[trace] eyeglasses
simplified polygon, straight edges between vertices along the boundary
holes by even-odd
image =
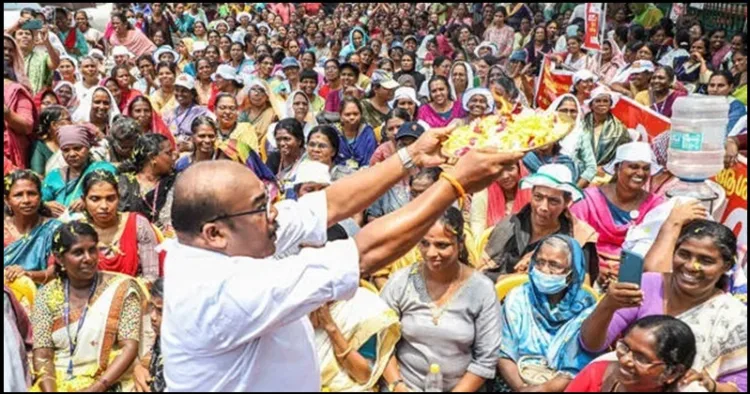
[[[252,210],[245,211],[237,213],[231,214],[218,215],[211,219],[206,221],[201,225],[201,230],[206,224],[214,222],[243,216],[261,214],[265,212],[266,216],[270,215],[272,206],[271,200],[267,200],[264,207]]]
[[[534,263],[534,269],[538,269],[542,267],[546,267],[549,272],[554,275],[559,275],[566,274],[569,268],[568,266],[562,265],[556,262],[552,261],[548,261],[541,259],[536,259]]]
[[[645,356],[640,353],[632,352],[628,345],[621,340],[617,341],[615,350],[618,357],[623,357],[627,354],[630,354],[634,363],[639,369],[646,370],[656,366],[666,364],[665,362],[653,362],[648,360]]]

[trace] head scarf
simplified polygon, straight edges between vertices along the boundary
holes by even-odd
[[[62,62],[62,60],[66,60],[70,61],[73,65],[74,69],[73,75],[76,82],[81,80],[81,76],[79,70],[79,65],[78,61],[74,58],[68,55],[64,55],[60,56],[60,62]],[[60,74],[60,77],[62,77],[62,74]]]
[[[73,112],[77,108],[79,104],[79,98],[76,92],[75,86],[71,83],[67,81],[59,81],[55,86],[53,90],[57,97],[59,102],[59,97],[58,92],[63,86],[67,86],[71,88],[72,96],[66,107],[69,111]]]
[[[342,49],[340,57],[345,58],[349,55],[355,52],[359,49],[366,46],[369,41],[369,37],[363,28],[358,26],[353,28],[349,34],[349,41],[346,47]],[[355,47],[354,43],[353,38],[355,32],[361,33],[363,37],[362,42],[360,47]]]
[[[616,41],[612,38],[608,38],[606,41],[609,43],[612,49],[612,56],[611,63],[617,65],[615,66],[621,67],[625,65],[624,56],[619,46]]]
[[[423,61],[428,53],[428,49],[427,48],[428,44],[435,36],[430,34],[430,35],[425,36],[420,46],[417,51],[417,57]]]
[[[495,102],[494,98],[492,94],[488,89],[479,87],[481,88],[472,88],[467,90],[463,95],[462,102],[464,110],[468,113],[469,111],[468,105],[472,97],[476,95],[480,95],[485,97],[487,101],[488,105],[484,115],[488,115],[495,112]]]
[[[458,97],[455,87],[453,83],[453,75],[455,68],[459,65],[463,65],[466,70],[467,84],[466,91],[473,88],[477,87],[475,83],[474,72],[471,66],[468,62],[463,61],[459,61],[454,63],[451,67],[448,80],[449,84],[450,90],[451,95],[458,100],[461,97]]]
[[[545,111],[545,114],[556,114],[558,108],[564,99],[571,99],[576,103],[577,113],[574,122],[573,130],[564,138],[560,141],[561,153],[568,156],[573,157],[579,144],[579,139],[583,130],[583,125],[584,111],[578,99],[572,93],[566,93],[557,97]]]
[[[71,117],[73,122],[79,123],[84,122],[90,122],[90,114],[93,104],[93,98],[97,91],[103,91],[107,93],[110,98],[111,103],[110,107],[109,116],[110,126],[114,119],[114,117],[121,114],[114,96],[105,86],[98,86],[90,95],[86,95],[81,102],[76,110]]]
[[[62,149],[68,146],[75,145],[81,145],[90,148],[95,141],[96,131],[95,133],[96,127],[90,124],[78,124],[74,125],[70,125],[64,126],[58,129],[58,139],[60,148]]]
[[[35,107],[41,109],[42,103],[43,98],[49,93],[51,93],[55,96],[57,100],[57,104],[59,105],[60,101],[56,94],[52,89],[48,87],[43,87],[33,98],[33,100]]]
[[[305,138],[308,136],[313,127],[317,126],[318,124],[313,112],[312,104],[308,96],[301,90],[296,90],[289,95],[286,101],[283,116],[279,119],[291,118],[295,118],[293,103],[297,94],[301,94],[305,98],[308,103],[308,112],[304,120],[304,125],[303,130]],[[270,125],[267,131],[266,140],[274,149],[277,145],[274,134],[276,123]]]
[[[18,83],[25,87],[30,93],[33,92],[30,82],[26,74],[24,63],[24,58],[22,53],[17,43],[13,37],[8,34],[4,34],[4,38],[10,40],[13,44],[13,58],[12,67]]]
[[[438,51],[441,55],[452,59],[454,52],[453,48],[448,39],[443,35],[438,35],[436,41],[437,41]]]

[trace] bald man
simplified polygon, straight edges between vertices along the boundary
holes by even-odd
[[[320,391],[320,371],[312,327],[308,315],[324,303],[351,298],[358,287],[360,276],[367,276],[405,253],[415,245],[460,193],[458,188],[443,178],[406,206],[367,225],[352,239],[326,243],[326,229],[331,225],[362,211],[417,166],[434,166],[443,162],[438,151],[448,132],[429,131],[409,147],[379,164],[336,182],[323,191],[308,194],[296,201],[285,201],[272,206],[261,182],[246,167],[227,161],[200,162],[190,167],[178,179],[175,186],[172,218],[178,241],[165,244],[165,300],[162,338],[167,386],[174,391]],[[472,152],[461,158],[450,173],[468,194],[481,190],[497,178],[504,164],[517,162],[522,155]],[[317,248],[303,248],[299,254],[275,260],[273,254],[301,244],[325,246]]]

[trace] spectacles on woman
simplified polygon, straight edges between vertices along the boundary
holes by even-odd
[[[630,354],[634,363],[639,369],[643,370],[647,370],[653,367],[666,364],[665,362],[653,362],[647,359],[647,357],[640,353],[632,351],[627,344],[626,344],[621,340],[617,341],[615,350],[618,357],[623,357],[627,354]]]

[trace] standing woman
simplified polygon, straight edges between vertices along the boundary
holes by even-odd
[[[123,212],[133,212],[141,214],[161,230],[168,232],[171,228],[172,187],[175,180],[174,166],[177,156],[171,143],[163,136],[156,134],[146,134],[138,137],[131,158],[120,166],[118,183],[120,200],[118,209]]]
[[[139,122],[143,133],[147,134],[152,133],[159,134],[167,138],[174,147],[176,143],[174,137],[171,133],[160,115],[154,111],[152,104],[148,97],[144,96],[136,96],[127,106],[124,115],[132,118]]]
[[[195,88],[198,95],[197,101],[199,105],[208,106],[209,101],[215,90],[215,86],[212,80],[212,66],[210,60],[204,57],[196,60],[195,64],[197,69],[195,81]]]
[[[545,55],[552,52],[553,48],[547,35],[547,30],[544,25],[539,25],[533,29],[533,39],[524,47],[527,57],[527,61],[531,66],[529,71],[534,75],[537,74],[541,66]]]
[[[31,143],[30,138],[34,131],[34,124],[38,113],[33,103],[33,98],[26,87],[17,82],[15,73],[6,60],[4,66],[4,159],[17,168],[24,169],[28,167],[29,158],[28,154]],[[6,59],[11,48],[5,45]],[[11,40],[6,37],[6,43]]]
[[[177,105],[174,94],[177,71],[176,64],[162,61],[157,64],[156,71],[160,84],[160,88],[151,95],[150,97],[154,107],[154,110],[163,116],[173,110]]]
[[[215,99],[215,110],[218,129],[217,128],[219,141],[225,141],[228,139],[235,139],[242,143],[247,148],[257,152],[259,148],[257,137],[257,133],[251,124],[246,122],[238,122],[239,110],[237,98],[233,94],[221,92]]]
[[[47,169],[55,166],[51,160],[59,150],[59,146],[57,132],[60,127],[71,124],[70,114],[64,107],[57,105],[46,107],[41,113],[37,130],[36,139],[32,145],[31,162],[31,170],[43,177],[47,173]],[[57,155],[60,159],[62,162],[62,155]]]
[[[373,154],[370,160],[370,166],[374,166],[376,164],[385,160],[389,157],[396,153],[396,136],[399,129],[403,124],[412,120],[411,116],[405,109],[397,108],[393,108],[388,114],[383,125],[376,130],[376,135],[380,134],[381,142]]]
[[[136,90],[131,88],[132,77],[129,71],[128,66],[123,64],[113,67],[110,78],[116,82],[120,91],[118,105],[120,112],[125,112],[129,103],[137,96],[142,95],[142,93]]]
[[[401,57],[401,67],[400,71],[394,74],[394,79],[398,80],[401,76],[405,75],[409,75],[413,77],[415,81],[417,87],[421,87],[425,80],[425,75],[417,71],[417,66],[418,58],[416,54],[407,50]]]
[[[278,167],[274,166],[272,162],[275,161],[274,155],[269,156],[268,163],[271,170],[275,172],[283,194],[287,199],[296,200],[297,196],[294,190],[295,179],[297,174],[297,169],[299,165],[304,159],[305,140],[301,123],[295,119],[291,118],[287,118],[278,122],[276,126],[274,136],[279,147],[278,160]]]
[[[60,149],[66,164],[61,168],[53,170],[45,177],[42,189],[43,201],[48,202],[53,212],[62,214],[66,207],[74,212],[82,210],[83,204],[80,198],[83,192],[83,180],[89,173],[100,170],[114,174],[117,170],[113,165],[107,162],[94,162],[90,154],[91,143],[94,138],[94,131],[84,125],[69,125],[59,128],[58,135]]]
[[[69,112],[74,112],[79,104],[78,94],[73,84],[67,81],[62,81],[57,83],[53,91],[58,97],[61,105],[67,108]]]
[[[313,128],[317,126],[317,122],[313,114],[310,101],[306,94],[301,90],[297,90],[292,93],[287,100],[283,119],[289,118],[293,118],[300,122],[303,128],[303,132],[306,140]],[[271,151],[278,150],[276,141],[274,137],[277,122],[269,126],[266,138],[266,146],[262,148]]]
[[[150,283],[160,276],[160,266],[157,251],[158,240],[150,221],[140,214],[135,212],[118,212],[120,197],[116,175],[103,171],[95,171],[84,178],[84,192],[82,198],[85,208],[85,215],[88,221],[99,235],[97,246],[99,251],[98,266],[100,270],[113,272],[141,278]]]
[[[116,12],[111,16],[111,25],[114,32],[109,39],[110,44],[112,47],[120,45],[124,46],[132,53],[136,56],[140,56],[146,54],[150,55],[156,50],[156,46],[141,30],[134,28],[132,24],[128,21],[124,14]]]
[[[235,69],[238,75],[247,74],[251,74],[254,70],[254,62],[250,59],[245,58],[245,52],[243,44],[239,42],[232,42],[229,51],[229,55],[230,59],[226,62],[230,65]]]
[[[446,78],[442,76],[436,75],[431,78],[429,82],[430,102],[426,105],[421,106],[418,111],[417,119],[425,122],[432,127],[445,127],[454,119],[462,118],[464,114],[462,107],[462,103],[458,101],[454,101],[450,94],[449,84]]]
[[[33,389],[45,392],[86,391],[96,392],[113,391],[131,391],[134,386],[131,369],[137,358],[139,345],[143,340],[141,325],[143,295],[139,286],[133,278],[109,272],[101,272],[97,267],[99,235],[91,225],[77,221],[72,221],[61,226],[55,233],[52,246],[58,278],[44,286],[38,293],[32,315],[34,346],[33,359],[34,369],[41,372]],[[72,333],[76,333],[76,341],[72,341]],[[95,375],[92,371],[101,372]]]
[[[178,105],[175,109],[164,116],[164,121],[178,142],[179,152],[188,152],[192,150],[189,141],[191,131],[190,127],[194,119],[201,116],[211,113],[206,107],[198,105],[194,79],[186,74],[181,74],[177,79],[175,83],[175,98]]]
[[[592,92],[589,106],[592,111],[585,115],[583,122],[583,128],[585,137],[592,146],[596,158],[597,166],[601,167],[612,161],[615,157],[616,152],[619,146],[628,143],[631,139],[629,134],[623,123],[612,115],[611,110],[614,106],[616,97],[615,94],[605,89],[597,88]]]
[[[50,210],[44,206],[41,196],[42,183],[38,176],[29,170],[17,170],[5,176],[4,181],[4,201],[5,205],[4,226],[4,271],[6,283],[11,283],[22,276],[26,276],[38,284],[45,284],[55,276],[54,265],[47,265],[52,249],[52,236],[61,223],[52,217]]]
[[[377,141],[374,131],[370,125],[365,122],[362,117],[362,108],[359,100],[350,96],[346,96],[341,103],[340,108],[340,121],[336,126],[339,132],[340,146],[338,157],[336,161],[337,164],[344,164],[355,170],[367,166],[377,146]]]
[[[110,134],[91,152],[102,161],[111,163],[117,167],[123,162],[130,158],[137,139],[143,132],[139,122],[132,118],[125,116],[118,116],[113,123],[111,129]]]
[[[311,131],[307,141],[306,152],[310,160],[321,162],[329,167],[332,183],[348,175],[351,175],[355,171],[344,165],[336,164],[335,162],[338,155],[340,145],[340,141],[337,130],[333,127],[329,125],[317,126]]]
[[[103,51],[105,48],[103,39],[104,35],[99,31],[91,27],[89,21],[89,16],[85,10],[77,10],[74,18],[78,29],[83,35],[89,45],[90,49],[99,49]]]
[[[239,122],[248,122],[253,126],[257,134],[258,143],[261,150],[261,157],[266,160],[264,152],[265,142],[265,133],[271,124],[278,121],[281,111],[277,110],[278,104],[275,94],[271,93],[271,89],[265,81],[255,79],[248,83],[248,105],[246,109],[242,110],[239,117]]]
[[[117,105],[116,100],[112,93],[105,87],[100,86],[96,88],[90,96],[84,98],[76,111],[72,115],[72,121],[75,123],[90,123],[97,127],[98,135],[103,136],[107,135],[110,127],[115,117],[121,113]]]
[[[388,103],[393,98],[395,89],[400,85],[392,78],[391,74],[381,70],[377,70],[373,73],[370,88],[370,97],[362,101],[363,115],[364,121],[371,125],[382,125],[386,116],[390,110]]]
[[[192,142],[194,149],[192,153],[181,157],[175,162],[175,171],[178,173],[183,171],[192,164],[196,162],[215,160],[218,156],[217,142],[218,136],[218,127],[215,121],[211,118],[207,116],[202,116],[195,119],[192,124]]]
[[[60,78],[60,81],[64,81],[68,82],[72,84],[76,83],[78,78],[78,62],[73,58],[69,56],[61,56],[59,66],[58,64],[57,72]]]
[[[232,38],[228,35],[222,35],[219,40],[219,47],[221,52],[220,61],[222,63],[227,63],[232,60],[230,52],[232,43]],[[243,50],[244,53],[244,47]]]

